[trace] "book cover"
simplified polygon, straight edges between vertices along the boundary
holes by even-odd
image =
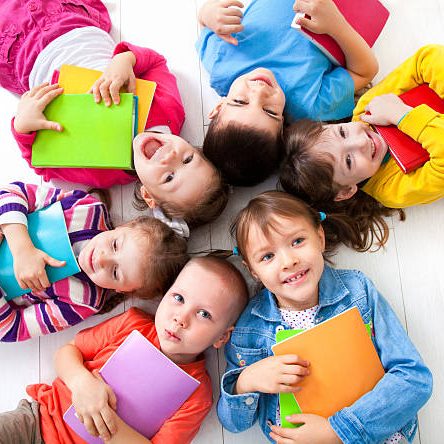
[[[64,88],[64,94],[83,94],[88,92],[96,80],[101,76],[103,72],[72,65],[61,65],[58,82],[60,86]],[[138,117],[137,134],[144,131],[157,84],[155,82],[142,79],[136,79],[136,91],[135,95],[139,97],[138,106]]]
[[[407,174],[422,166],[426,162],[430,159],[428,151],[423,148],[420,143],[416,141],[393,125],[385,126],[373,125],[373,127],[384,139],[388,145],[391,154],[402,171]],[[426,104],[436,111],[442,114],[444,113],[444,100],[433,90],[426,84],[422,84],[398,96],[408,105],[414,107],[418,106],[422,104]]]
[[[40,210],[28,214],[28,233],[35,247],[45,252],[52,257],[59,260],[65,260],[66,264],[62,267],[52,267],[47,265],[45,269],[50,282],[53,283],[80,272],[80,268],[73,253],[67,230],[62,207],[60,201]],[[6,294],[5,299],[8,301],[31,291],[30,289],[22,289],[19,285],[15,277],[13,266],[13,258],[9,247],[5,238],[4,238],[0,245],[0,286]]]
[[[124,93],[121,97],[121,103],[107,108],[103,102],[96,104],[91,94],[62,94],[49,104],[44,112],[47,119],[59,122],[63,127],[63,131],[42,130],[38,131],[32,150],[32,165],[38,167],[60,167],[132,169],[132,142],[134,126],[134,107],[137,106],[137,101],[132,94]]]
[[[117,414],[130,426],[149,439],[157,432],[165,421],[174,414],[197,388],[200,382],[193,378],[168,358],[138,331],[134,329],[110,357],[100,370],[101,375],[107,384],[111,386],[117,398]],[[89,444],[104,443],[100,438],[91,436],[77,417],[72,404],[63,416],[66,423],[83,439]]]
[[[389,16],[389,11],[377,0],[333,0],[336,5],[347,21],[364,39],[371,48],[385,25]],[[344,66],[346,65],[345,55],[339,45],[330,35],[324,34],[317,34],[306,29],[297,24],[300,13],[297,13],[291,25],[291,26],[299,31],[313,42],[334,64]]]
[[[294,395],[301,412],[320,415],[326,418],[343,408],[352,404],[363,395],[371,390],[384,375],[383,367],[357,307],[354,307],[311,328],[274,345],[271,349],[275,355],[292,354],[297,354],[310,362],[310,374],[299,384],[302,390]]]

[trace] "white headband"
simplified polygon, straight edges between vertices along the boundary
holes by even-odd
[[[171,219],[167,216],[163,212],[160,207],[156,206],[153,210],[153,217],[161,221],[171,228],[178,235],[185,238],[189,238],[190,234],[189,228],[187,224],[184,219],[178,218],[173,218]]]

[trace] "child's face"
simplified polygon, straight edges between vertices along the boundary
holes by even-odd
[[[248,266],[254,277],[258,278],[276,297],[280,307],[289,307],[299,310],[310,308],[318,303],[318,284],[324,268],[323,252],[325,247],[323,228],[315,229],[306,218],[299,216],[290,219],[277,216],[273,220],[274,230],[271,226],[267,238],[257,224],[250,227],[247,249]]]
[[[129,292],[141,288],[143,284],[143,278],[144,274],[142,256],[140,250],[140,240],[134,234],[134,229],[127,227],[120,227],[113,230],[100,233],[89,241],[81,251],[78,258],[80,267],[97,286],[108,289],[112,289],[123,292]],[[139,257],[139,261],[134,259]]]
[[[180,207],[193,205],[212,181],[215,173],[210,163],[204,159],[198,150],[181,138],[175,135],[150,132],[145,132],[138,135],[133,141],[134,161],[137,174],[143,184],[145,192],[156,201],[167,201],[173,203]]]
[[[218,114],[220,124],[223,125],[231,121],[252,127],[258,128],[273,134],[278,134],[282,127],[283,119],[283,112],[285,104],[285,96],[271,71],[264,68],[259,68],[237,78],[232,84],[228,93],[227,97],[222,100],[210,114],[210,118],[214,118]]]
[[[360,122],[349,122],[351,123],[326,125],[320,141],[312,148],[319,153],[328,153],[332,155],[334,160],[334,176],[333,178],[336,183],[345,187],[355,185],[375,174],[379,168],[383,159],[387,152],[388,146],[382,137],[371,129],[368,125]]]
[[[190,263],[181,272],[173,285],[164,296],[159,305],[155,317],[155,324],[159,339],[162,352],[176,363],[184,363],[194,361],[198,355],[211,345],[219,347],[228,340],[231,329],[228,325],[233,315],[233,302],[230,303],[230,295],[222,295],[227,285],[222,277],[213,271],[207,269],[199,263]]]

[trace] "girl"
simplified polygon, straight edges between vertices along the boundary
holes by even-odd
[[[221,382],[221,397],[218,404],[218,415],[224,427],[233,432],[245,431],[258,419],[262,430],[269,440],[281,443],[377,443],[391,436],[392,442],[400,442],[403,437],[412,442],[417,426],[416,414],[431,395],[432,377],[391,308],[369,280],[360,271],[332,269],[325,264],[323,255],[326,247],[320,215],[302,202],[285,193],[273,191],[263,193],[252,200],[238,215],[232,228],[236,236],[239,252],[252,275],[266,287],[252,299],[237,323],[226,348],[227,368]],[[365,323],[371,322],[373,326],[372,339],[385,370],[386,374],[373,390],[348,407],[337,412],[328,419],[310,414],[294,415],[289,418],[290,422],[303,424],[301,428],[287,429],[279,427],[278,392],[297,392],[299,382],[310,374],[310,364],[301,357],[290,355],[274,357],[270,348],[275,342],[275,331],[283,329],[307,329],[354,306],[358,307]],[[393,403],[392,399],[402,399],[402,403]]]
[[[222,172],[228,182],[240,185],[252,185],[265,179],[277,166],[279,160],[284,107],[286,116],[290,121],[306,117],[336,120],[350,115],[353,108],[354,91],[363,87],[374,77],[378,68],[377,62],[371,50],[365,42],[348,23],[331,0],[282,0],[271,2],[267,0],[252,0],[244,14],[239,10],[243,5],[239,0],[207,0],[199,12],[199,21],[204,28],[197,43],[197,48],[203,63],[210,75],[210,84],[222,98],[210,114],[211,121],[203,146],[204,153]],[[336,67],[309,40],[290,26],[295,11],[311,15],[311,20],[300,18],[298,23],[311,31],[330,34],[340,45],[346,56],[346,68]]]
[[[19,341],[65,329],[96,313],[108,311],[125,297],[132,296],[145,298],[163,294],[187,260],[186,241],[178,236],[163,223],[154,218],[142,217],[113,229],[105,205],[87,193],[78,190],[67,192],[61,190],[16,182],[2,188],[0,192],[0,228],[7,240],[13,257],[15,277],[22,288],[31,288],[32,292],[8,301],[0,296],[0,340],[10,342]],[[27,214],[57,202],[61,202],[70,242],[81,269],[79,273],[54,283],[50,284],[45,273],[45,264],[57,267],[64,266],[63,262],[56,260],[34,246],[27,231]]]
[[[376,236],[382,246],[387,239],[388,229],[383,217],[393,213],[392,208],[403,208],[414,205],[432,202],[444,196],[444,117],[424,104],[412,109],[396,96],[423,83],[427,84],[444,99],[444,45],[427,45],[389,74],[384,80],[361,97],[354,111],[353,123],[325,125],[319,122],[301,121],[289,128],[286,137],[286,157],[281,168],[280,181],[285,190],[302,198],[321,210],[341,218],[355,237],[361,237],[361,241],[355,242],[345,235],[342,241],[358,250],[367,250]],[[430,153],[430,160],[421,167],[405,175],[388,153],[385,141],[365,123],[384,125],[393,124],[422,145]]]
[[[57,71],[62,64],[71,64],[105,71],[91,88],[97,103],[103,98],[106,104],[119,103],[119,89],[124,86],[129,92],[135,92],[135,78],[149,79],[158,83],[146,127],[147,132],[139,135],[134,142],[134,157],[136,172],[142,184],[143,194],[148,205],[160,206],[168,202],[167,212],[169,216],[180,216],[194,226],[218,217],[228,198],[215,167],[199,151],[178,136],[184,121],[184,112],[175,77],[168,70],[165,59],[153,50],[122,42],[116,45],[108,33],[111,27],[109,15],[104,5],[98,0],[49,0],[44,2],[8,0],[0,4],[0,84],[9,91],[24,95],[20,101],[17,116],[12,123],[12,130],[24,157],[31,166],[31,149],[38,129],[63,130],[58,123],[46,121],[43,112],[46,106],[63,91],[56,85],[48,86],[59,77]],[[36,172],[46,180],[57,178],[101,188],[133,182],[137,177],[121,170],[37,168]]]

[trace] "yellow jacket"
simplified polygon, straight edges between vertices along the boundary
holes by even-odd
[[[430,160],[421,167],[408,174],[404,174],[392,157],[387,163],[383,164],[364,186],[363,190],[387,207],[402,208],[419,204],[429,203],[444,197],[444,114],[439,114],[426,105],[420,105],[409,112],[397,127],[418,142],[429,152]],[[413,88],[423,83],[427,83],[440,97],[444,99],[444,45],[429,45],[420,49],[378,84],[361,97],[354,110],[353,117],[354,121],[358,120],[366,105],[376,96],[389,93],[400,94]]]

